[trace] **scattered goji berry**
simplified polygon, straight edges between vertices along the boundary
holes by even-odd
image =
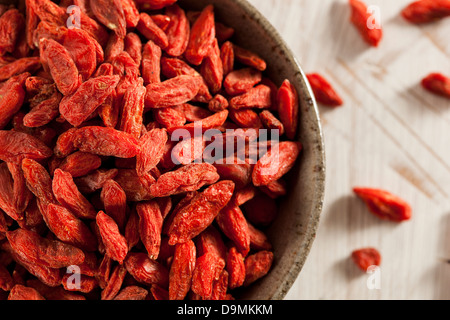
[[[440,95],[444,97],[450,98],[450,78],[440,73],[432,73],[422,79],[421,84],[425,89],[435,94]]]
[[[369,21],[373,18],[367,9],[368,9],[365,3],[359,0],[349,0],[349,4],[351,9],[351,15],[350,20],[356,28],[359,33],[366,43],[374,47],[377,47],[383,36],[383,32],[379,21],[373,21],[371,26],[369,26]]]
[[[379,266],[381,262],[381,255],[379,251],[375,248],[361,248],[363,249],[359,249],[352,251],[351,256],[355,264],[362,270],[366,272],[369,267],[372,266]]]
[[[408,203],[399,197],[385,190],[373,188],[366,188],[356,187],[352,189],[356,195],[364,201],[369,211],[381,219],[391,220],[397,222],[405,221],[410,219],[412,214],[412,209]]]
[[[402,10],[401,13],[404,18],[411,23],[417,24],[421,24],[433,22],[439,20],[448,16],[450,16],[450,0],[421,0],[419,1],[415,1],[411,3]]]

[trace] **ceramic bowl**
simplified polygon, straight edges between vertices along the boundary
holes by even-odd
[[[284,79],[289,79],[295,86],[299,94],[300,106],[298,139],[303,145],[302,153],[296,165],[288,174],[288,194],[281,199],[279,215],[267,232],[274,249],[274,263],[269,274],[244,290],[238,291],[237,299],[268,300],[278,300],[283,299],[298,276],[306,260],[315,237],[323,204],[325,173],[325,160],[323,139],[317,105],[305,75],[293,54],[273,26],[263,17],[261,13],[245,0],[179,0],[179,5],[186,9],[201,10],[208,4],[214,4],[216,19],[235,29],[235,33],[232,39],[234,43],[258,53],[267,63],[266,75],[270,78],[279,86]]]

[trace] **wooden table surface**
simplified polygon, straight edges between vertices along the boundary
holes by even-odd
[[[285,299],[450,299],[450,265],[443,260],[450,259],[450,100],[432,95],[420,87],[420,80],[430,72],[439,71],[450,76],[450,18],[425,26],[415,26],[408,23],[398,14],[411,0],[366,0],[366,4],[377,5],[380,9],[384,36],[378,48],[372,48],[365,44],[349,21],[348,0],[249,0],[274,25],[293,51],[305,72],[319,72],[329,79],[346,102],[341,108],[333,109],[319,106],[325,140],[327,163],[327,175],[324,207],[316,239],[302,271]],[[353,186],[380,187],[400,196],[410,203],[413,209],[412,220],[400,223],[383,221],[368,212],[364,204],[352,194]],[[368,274],[356,268],[350,258],[351,250],[369,246],[378,248],[383,257],[378,274],[380,287],[373,288],[375,274]]]

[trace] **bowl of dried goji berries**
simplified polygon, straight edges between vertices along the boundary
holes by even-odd
[[[322,207],[325,169],[323,141],[317,107],[305,76],[294,56],[279,35],[261,14],[244,0],[27,0],[0,6],[0,244],[0,298],[14,300],[42,299],[113,300],[168,300],[283,299],[300,272],[314,240]]]

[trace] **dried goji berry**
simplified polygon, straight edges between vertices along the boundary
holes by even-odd
[[[132,32],[128,32],[124,39],[124,50],[130,55],[137,65],[141,65],[142,55],[142,49],[143,45],[140,38],[138,34]]]
[[[342,106],[343,102],[340,96],[336,92],[329,82],[325,78],[319,74],[315,73],[311,73],[306,75],[309,82],[313,91],[315,97],[319,103],[329,106],[333,107]]]
[[[92,204],[81,194],[76,185],[71,174],[60,169],[56,169],[54,172],[52,184],[52,189],[55,196],[59,203],[67,208],[79,218],[94,219],[97,213]]]
[[[207,228],[219,213],[222,208],[229,202],[234,191],[234,184],[232,181],[224,180],[211,185],[198,195],[192,199],[190,203],[178,211],[170,227],[169,232],[170,239],[168,244],[173,244],[183,242],[194,237]]]
[[[122,187],[115,181],[111,179],[106,180],[102,187],[100,198],[103,204],[105,212],[108,215],[115,221],[121,231],[124,231],[127,215],[127,203],[126,194]]]
[[[377,249],[376,248],[372,248],[368,247],[370,248],[365,248],[354,250],[351,254],[351,256],[354,262],[361,270],[366,271],[371,266],[379,266],[381,262],[381,255]]]
[[[137,139],[139,139],[143,122],[144,96],[145,98],[146,89],[143,85],[144,81],[141,77],[140,79],[130,86],[124,96],[122,110],[121,121],[120,126],[120,130],[128,133],[132,135]]]
[[[241,109],[230,108],[229,112],[229,116],[232,121],[237,125],[244,128],[252,128],[259,129],[263,127],[262,123],[258,114],[253,110],[249,108],[239,108]]]
[[[168,39],[166,33],[161,29],[159,27],[152,19],[150,15],[144,12],[141,12],[139,21],[137,25],[137,29],[147,40],[151,40],[162,49],[166,48],[168,45]]]
[[[244,256],[240,253],[239,253],[235,247],[231,247],[227,253],[226,268],[227,272],[228,270],[229,278],[228,285],[230,289],[234,289],[243,285],[245,279],[246,271],[245,272]]]
[[[247,286],[252,283],[259,279],[268,273],[272,265],[274,256],[272,252],[263,250],[246,257],[244,262],[245,264],[246,274],[245,279],[243,285]]]
[[[156,261],[150,259],[146,253],[140,252],[130,252],[127,256],[124,262],[126,268],[128,272],[132,275],[135,280],[141,283],[149,285],[156,284],[160,285],[163,287],[167,287],[169,280],[169,272],[163,265]]]
[[[450,0],[422,0],[412,2],[401,11],[402,16],[408,21],[415,24],[429,23],[450,16]]]
[[[64,35],[62,44],[70,54],[84,82],[92,76],[96,69],[98,62],[103,62],[104,54],[102,47],[89,33],[81,29],[73,28],[69,28]]]
[[[148,254],[149,258],[154,260],[158,258],[161,242],[161,234],[163,222],[163,219],[159,205],[156,201],[149,201],[145,202],[142,202],[136,205],[136,211],[139,217],[139,230],[140,238],[146,249]]]
[[[82,264],[85,258],[83,251],[71,245],[55,240],[50,240],[42,237],[33,231],[29,231],[24,229],[19,228],[17,229],[6,233],[9,243],[15,252],[28,260],[40,265],[53,268],[58,268]]]
[[[26,185],[26,181],[20,164],[14,163],[7,163],[7,166],[13,180],[13,199],[12,203],[17,213],[20,214],[24,212],[32,198],[32,194]],[[3,180],[7,185],[7,180]]]
[[[278,90],[277,94],[278,108],[277,108],[280,120],[284,127],[286,135],[288,139],[294,139],[296,135],[298,127],[298,120],[299,107],[298,94],[295,88],[289,80],[285,80]]]
[[[77,67],[70,54],[65,47],[54,40],[50,39],[41,39],[39,44],[40,50],[41,61],[46,64],[60,92],[64,95],[69,95],[75,92],[81,84],[81,79]]]
[[[162,9],[175,3],[178,0],[136,0],[137,3],[143,6],[144,6],[145,9],[154,10]]]
[[[61,283],[63,287],[66,291],[76,291],[84,293],[89,293],[99,286],[97,280],[93,277],[87,276],[82,274],[77,277],[72,277],[72,274],[68,273],[66,273],[63,277]]]
[[[163,155],[164,148],[168,139],[167,133],[165,129],[154,129],[149,131],[140,138],[139,141],[140,148],[136,156],[136,170],[139,175],[143,175],[151,170],[156,167]]]
[[[39,57],[25,57],[23,58],[17,59],[11,62],[0,67],[0,81],[4,81],[16,75],[19,75],[26,72],[33,73],[39,69],[41,65]]]
[[[169,107],[175,105],[180,105],[193,99],[197,94],[202,83],[202,78],[197,76],[182,75],[166,80],[160,83],[151,83],[146,86],[147,92],[145,99],[145,103],[146,109],[153,108]]]
[[[136,6],[136,5],[135,1],[131,0],[121,0],[122,6],[124,13],[127,28],[132,28],[136,27],[139,21],[139,12]]]
[[[450,98],[450,78],[440,73],[432,73],[422,79],[421,83],[422,87],[431,92],[440,95],[444,97]]]
[[[113,300],[145,300],[148,294],[148,290],[145,289],[139,286],[131,285],[133,286],[128,286],[123,288],[115,297]]]
[[[200,73],[207,84],[210,92],[214,94],[220,91],[222,87],[223,79],[223,66],[222,61],[220,55],[220,49],[216,38],[212,44],[208,53],[205,57],[200,67]]]
[[[23,87],[24,81],[24,77],[21,75],[10,78],[0,89],[0,129],[3,129],[20,109],[21,108],[25,98],[25,91]]]
[[[408,220],[411,218],[412,210],[408,203],[399,197],[385,190],[373,188],[367,188],[355,187],[353,190],[355,194],[365,202],[369,211],[381,219],[391,220],[397,222]]]
[[[374,47],[377,47],[382,38],[383,34],[382,28],[378,25],[381,21],[374,21],[373,26],[369,26],[369,21],[373,18],[367,9],[368,9],[365,3],[359,0],[349,0],[349,4],[351,9],[351,15],[350,20],[366,43]]]
[[[2,249],[10,253],[15,261],[22,266],[31,274],[35,276],[45,284],[52,287],[55,287],[61,284],[62,277],[59,269],[46,267],[39,264],[36,264],[29,260],[25,258],[18,255],[11,247],[7,241],[2,247]]]
[[[78,126],[82,124],[105,100],[112,92],[118,83],[120,78],[116,75],[111,76],[100,76],[95,78],[91,78],[80,85],[76,91],[72,94],[64,97],[61,101],[59,108],[61,114],[68,122],[74,126]]]
[[[212,293],[214,280],[219,279],[221,273],[225,266],[225,262],[213,254],[208,252],[197,258],[194,271],[192,277],[191,290],[203,298],[207,298],[211,296]]]
[[[8,296],[8,300],[45,300],[45,299],[38,291],[33,288],[24,286],[25,285],[17,284],[10,291]]]
[[[191,281],[194,271],[196,263],[196,247],[191,239],[186,242],[177,244],[176,243],[174,253],[169,275],[169,300],[183,300],[188,293],[191,287]]]
[[[4,55],[6,53],[13,53],[15,49],[24,26],[25,20],[22,14],[17,9],[13,8],[6,11],[0,18],[0,55]]]
[[[150,39],[143,47],[142,55],[141,68],[142,77],[144,80],[144,84],[147,85],[151,83],[160,83],[161,81],[160,72],[161,74],[160,59],[161,61],[162,52],[161,48],[157,45]]]
[[[192,26],[191,29],[189,41],[185,53],[185,57],[191,64],[196,65],[200,65],[208,53],[213,44],[215,37],[215,28],[214,7],[211,5],[207,5],[202,11],[200,15]]]
[[[150,186],[152,196],[157,197],[164,197],[186,192],[199,190],[201,187],[215,183],[220,178],[214,166],[206,163],[200,163],[198,164],[188,164],[174,171],[170,171],[161,175],[154,184]]]
[[[243,68],[228,72],[224,80],[224,87],[226,91],[229,95],[239,95],[244,93],[253,88],[256,84],[260,83],[262,79],[262,72],[253,68]]]
[[[213,112],[219,112],[224,110],[228,108],[229,104],[228,100],[222,95],[218,94],[217,94],[209,101],[208,105],[208,109]]]
[[[165,30],[166,35],[167,33],[168,44],[165,50],[169,55],[176,57],[181,56],[185,51],[187,47],[189,41],[190,31],[190,26],[188,21],[184,10],[175,4],[166,8],[165,12],[166,16],[169,21]]]
[[[177,108],[172,107],[168,107],[166,108],[162,108],[154,109],[153,113],[156,121],[163,127],[169,129],[173,128],[174,127],[179,127],[183,126],[186,122],[186,117],[185,117],[183,112]]]
[[[121,0],[90,0],[90,6],[92,11],[95,16],[103,25],[112,30],[121,38],[124,38],[126,34],[126,21],[124,12]],[[81,25],[83,24],[81,21]]]
[[[41,102],[30,110],[24,117],[23,120],[24,125],[28,127],[41,127],[49,123],[56,118],[59,114],[59,104],[63,96],[59,93],[56,89],[52,96],[45,100]]]
[[[122,265],[117,265],[113,271],[110,277],[109,277],[107,285],[103,289],[101,293],[101,299],[104,300],[112,300],[116,297],[120,290],[127,272],[126,268]]]
[[[99,155],[119,157],[120,158],[133,158],[138,152],[138,140],[131,135],[131,134],[107,127],[93,126],[78,128],[74,134],[74,138],[73,142],[75,147],[81,151],[94,153]]]
[[[284,127],[280,120],[277,119],[273,114],[273,113],[268,110],[263,110],[259,115],[260,118],[263,125],[266,129],[273,130],[278,130],[278,135],[281,136],[285,133]]]
[[[106,252],[113,260],[117,261],[122,264],[128,252],[128,246],[125,237],[121,235],[117,224],[113,219],[103,212],[99,211],[96,217],[96,221],[99,229],[103,244],[105,245]]]
[[[247,255],[250,249],[250,236],[248,230],[248,226],[247,221],[243,213],[240,208],[233,203],[226,206],[220,211],[215,220],[222,231],[234,244],[242,255],[245,256]]]
[[[97,239],[86,224],[82,220],[78,218],[67,209],[54,203],[50,203],[47,208],[45,216],[45,220],[50,230],[54,233],[56,237],[62,241],[73,245],[89,252],[97,250]]]
[[[139,201],[150,200],[152,197],[149,190],[147,189],[148,187],[141,179],[139,175],[137,174],[136,169],[119,169],[117,174],[114,180],[117,181],[125,192],[127,197],[127,201],[132,201],[137,202]],[[154,177],[152,181],[154,183]]]
[[[287,141],[282,141],[272,146],[268,152],[262,157],[257,162],[253,169],[252,176],[252,181],[255,186],[261,186],[266,185],[273,181],[277,180],[289,171],[294,164],[302,148],[301,144],[297,142]]]
[[[264,71],[266,69],[267,65],[264,59],[259,56],[255,53],[249,50],[243,48],[235,44],[233,44],[233,48],[235,60],[247,66],[252,67],[260,71]]]

